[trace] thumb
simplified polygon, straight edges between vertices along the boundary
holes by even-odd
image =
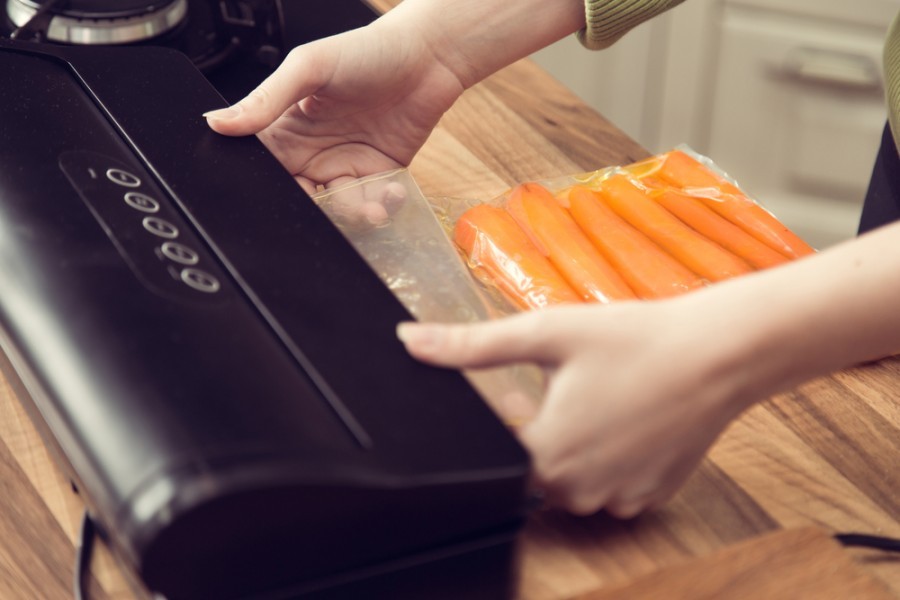
[[[510,317],[486,322],[470,324],[445,324],[404,322],[397,326],[397,335],[411,355],[424,362],[440,366],[460,368],[487,368],[515,362],[534,362],[545,364],[558,362],[560,351],[539,332],[544,328],[538,326],[539,318],[538,313],[526,313]]]
[[[323,55],[315,50],[321,45],[314,42],[292,50],[279,67],[254,90],[244,98],[230,107],[207,112],[203,115],[212,129],[224,135],[240,136],[258,133],[276,120],[289,108],[303,99],[315,93],[327,80],[321,60],[316,57]]]

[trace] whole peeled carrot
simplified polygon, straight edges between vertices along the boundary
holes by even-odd
[[[797,258],[813,253],[813,249],[769,212],[747,196],[738,188],[689,155],[679,150],[673,150],[665,154],[657,175],[673,184],[686,190],[692,188],[713,188],[722,192],[718,197],[704,198],[703,202],[715,211],[770,247],[789,258]]]
[[[640,189],[626,175],[614,175],[603,182],[598,192],[610,208],[622,218],[647,236],[693,272],[711,281],[718,281],[750,272],[752,268],[747,262],[695,231],[658,204]]]
[[[640,298],[658,298],[676,295],[703,286],[703,281],[694,273],[676,260],[643,233],[639,231],[615,213],[598,194],[583,186],[574,186],[568,190],[567,195],[570,212],[576,222],[594,244],[617,270]]]
[[[535,183],[525,183],[514,188],[507,198],[506,207],[519,225],[535,240],[537,245],[581,297],[586,300],[606,303],[617,300],[636,299],[636,295],[624,280],[591,243],[572,218],[547,189]]]
[[[740,257],[757,269],[764,269],[788,262],[791,260],[762,242],[711,209],[695,197],[688,194],[672,190],[664,190],[652,196],[658,203],[685,223],[711,240]]]
[[[484,275],[518,307],[524,309],[540,308],[556,304],[582,302],[579,296],[550,262],[534,245],[511,216],[501,208],[489,205],[478,205],[466,211],[458,220],[454,230],[454,241],[466,255],[469,265],[476,273]]]

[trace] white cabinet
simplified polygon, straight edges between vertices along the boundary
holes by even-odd
[[[710,87],[712,98],[706,150],[724,169],[733,171],[740,183],[804,238],[820,248],[853,236],[886,116],[882,80],[881,57],[884,29],[739,6],[726,5],[720,24],[720,42],[714,67],[716,76]]]
[[[684,4],[633,31],[610,50],[590,54],[573,46],[566,53],[553,48],[537,56],[537,60],[651,151],[662,151],[684,142],[712,158],[750,192],[813,245],[822,248],[854,235],[885,117],[880,51],[888,25],[900,6],[900,0],[687,0]],[[599,92],[589,86],[603,85]]]

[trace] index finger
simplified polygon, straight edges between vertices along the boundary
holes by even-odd
[[[244,98],[230,107],[205,113],[209,126],[217,132],[226,135],[240,136],[258,133],[279,118],[288,108],[316,92],[327,80],[331,66],[327,60],[328,40],[319,40],[293,49],[278,68],[258,86]]]
[[[520,314],[485,322],[468,324],[403,323],[398,326],[398,336],[412,355],[418,359],[435,365],[459,368],[487,368],[517,362],[533,362],[543,365],[558,364],[565,355],[565,342],[566,332],[560,327],[564,322],[556,319],[570,308],[561,307]]]

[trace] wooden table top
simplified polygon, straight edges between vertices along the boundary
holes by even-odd
[[[611,591],[687,565],[697,557],[717,556],[720,565],[739,548],[767,534],[813,527],[817,532],[854,531],[900,537],[900,359],[891,358],[815,380],[752,408],[731,425],[681,492],[665,508],[624,523],[603,515],[578,518],[555,512],[536,513],[527,524],[522,537],[521,599],[612,598]],[[523,60],[468,91],[446,116],[410,168],[425,195],[489,199],[516,182],[556,176],[635,161],[648,153],[532,63]],[[11,600],[70,598],[75,547],[83,505],[56,467],[5,379],[0,381],[0,598]],[[900,562],[874,552],[840,549],[888,595],[900,596]],[[123,600],[136,597],[102,546],[93,559],[93,597]],[[637,597],[624,591],[620,598]]]

